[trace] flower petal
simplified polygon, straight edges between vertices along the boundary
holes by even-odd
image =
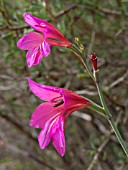
[[[46,31],[45,30],[45,28],[42,28],[47,25],[52,25],[43,20],[33,16],[34,15],[28,14],[30,13],[25,13],[24,15],[24,19],[26,23],[32,27],[34,29],[40,32]]]
[[[21,38],[17,43],[18,48],[22,49],[23,50],[28,50],[33,48],[37,46],[43,42],[44,41],[44,37],[40,34],[35,32],[30,32],[28,33]]]
[[[64,109],[63,106],[55,107],[53,107],[51,103],[47,102],[45,103],[43,103],[38,106],[34,112],[31,117],[30,126],[34,126],[36,128],[44,128],[44,127],[47,122],[48,121],[53,119],[59,115],[62,114]]]
[[[29,69],[32,65],[33,66],[39,64],[43,56],[41,50],[40,52],[39,47],[35,47],[37,48],[30,49],[27,53],[26,58]]]
[[[39,28],[40,26],[41,30],[40,30],[44,35],[44,36],[47,41],[52,46],[61,46],[68,47],[72,45],[71,42],[70,42],[66,39],[62,33],[53,26],[47,22],[45,20],[46,24],[46,26],[43,22],[42,24],[37,26],[37,25],[35,26]]]
[[[90,102],[83,97],[69,90],[63,89],[61,87],[61,94],[63,97],[64,102],[66,110],[67,111],[71,110],[70,111],[71,113],[76,110],[86,107],[88,107],[90,104]]]
[[[24,19],[26,23],[36,30],[43,33],[45,38],[49,39],[49,38],[54,40],[49,40],[47,41],[52,44],[49,45],[59,46],[57,45],[66,47],[71,46],[71,43],[66,39],[62,33],[51,24],[46,21],[33,16],[31,14],[27,13],[24,14]]]
[[[63,122],[62,117],[59,117],[53,125],[52,128],[52,138],[51,138],[53,145],[57,151],[61,156],[64,156],[65,152],[65,143],[64,128],[64,120]]]
[[[50,53],[50,44],[48,42],[44,41],[43,42],[40,46],[40,49],[44,57],[47,57]]]
[[[35,82],[29,78],[28,77],[28,81],[30,89],[36,96],[42,100],[49,101],[53,99],[54,98],[56,98],[60,96],[59,89],[55,87],[43,85],[39,84]]]
[[[50,38],[45,40],[52,46],[57,46],[66,47],[70,47],[71,45],[71,43],[67,40],[68,41],[64,41],[57,39],[50,39]]]
[[[42,130],[41,131],[39,135],[38,136],[38,140],[40,148],[43,149],[49,145],[51,139],[51,135],[50,126],[51,122],[50,121],[46,123],[44,129]]]
[[[41,62],[43,55],[41,51],[39,50],[37,50],[37,51],[33,65],[33,66],[37,65]]]
[[[51,28],[50,29],[59,33],[60,33],[58,29],[56,29],[53,25],[46,21],[36,17],[28,13],[25,13],[24,15],[24,19],[26,23],[36,30],[40,32],[43,32],[45,34],[44,32],[47,31],[47,28]]]

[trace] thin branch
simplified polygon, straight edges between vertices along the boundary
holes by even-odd
[[[107,88],[107,90],[112,88],[123,82],[128,75],[128,70],[124,75],[120,77],[116,80],[112,82],[109,86],[105,87],[106,90]]]
[[[95,31],[96,30],[92,31],[90,44],[89,45],[87,54],[90,55],[91,55],[91,54],[95,40]]]
[[[25,130],[25,128],[23,128],[23,126],[17,122],[14,118],[12,118],[6,114],[7,115],[5,115],[1,113],[0,116],[1,117],[12,124],[13,125],[17,128],[23,133],[29,137],[27,138],[29,138],[34,141],[37,142],[37,139],[35,137],[34,138],[30,132]]]
[[[0,11],[3,17],[7,23],[8,25],[12,26],[12,25],[9,19],[6,14],[7,14],[6,11],[5,11],[1,8],[0,7]]]
[[[53,19],[55,23],[56,25],[57,23],[57,19],[52,12],[49,6],[49,1],[45,0],[44,0],[45,6],[45,8],[46,10]]]
[[[93,96],[97,96],[98,94],[98,92],[96,91],[83,90],[79,90],[75,91],[77,94],[82,95],[87,94],[85,95]]]
[[[92,170],[92,169],[97,161],[99,157],[99,156],[102,152],[104,148],[105,148],[109,141],[111,137],[112,131],[111,131],[107,137],[106,135],[106,138],[102,144],[98,147],[97,151],[92,160],[91,163],[87,169],[88,170]]]
[[[86,10],[89,11],[93,12],[94,14],[94,10],[96,12],[101,12],[107,15],[109,15],[122,16],[120,15],[128,16],[128,13],[122,14],[122,12],[120,11],[110,10],[105,8],[95,7],[91,7],[84,5],[74,4],[72,4],[68,6],[63,10],[62,10],[57,14],[55,15],[51,14],[50,10],[49,12],[49,8],[46,9],[54,19],[54,20],[66,14],[72,10],[77,8],[81,8]],[[9,30],[13,31],[20,30],[27,28],[29,28],[29,26],[18,26],[14,27],[10,26],[12,27],[6,27],[0,28],[0,31]],[[3,11],[1,11],[4,18],[5,18],[9,25],[12,25],[6,16]]]
[[[95,165],[100,155],[103,151],[106,146],[109,142],[111,138],[113,133],[113,129],[110,129],[112,130],[108,133],[110,134],[107,134],[104,140],[98,148],[96,153],[93,158],[88,168],[86,169],[88,170],[92,170],[92,169]],[[116,125],[120,122],[122,114],[123,113],[119,114],[116,120]]]
[[[112,10],[106,9],[108,8],[95,7],[91,7],[84,5],[77,5],[78,7],[84,9],[88,11],[90,11],[94,13],[94,11],[97,12],[101,12],[107,15],[121,16],[124,15],[124,16],[128,16],[128,13],[123,13],[120,11]]]
[[[58,18],[66,14],[72,10],[76,8],[77,8],[77,4],[72,4],[70,5],[63,10],[61,11],[56,15],[54,16],[57,18]]]
[[[5,139],[4,141],[4,136],[2,132],[1,132],[0,136],[2,137],[2,145],[6,145],[5,146],[9,151],[18,155],[18,154],[23,156],[24,157],[30,158],[36,162],[50,169],[51,170],[56,170],[54,167],[46,163],[46,161],[43,161],[43,160],[39,158],[40,157],[34,154],[33,154],[32,150],[31,153],[27,151],[17,147],[14,145],[12,144],[14,143],[9,144],[11,143],[6,143]]]
[[[78,6],[74,4],[72,4],[70,5],[63,10],[58,13],[59,14],[54,15],[52,14],[48,6],[46,6],[46,9],[50,15],[51,15],[54,20],[55,23],[57,23],[57,20],[56,19],[66,14],[71,11],[71,10],[76,8]],[[0,28],[0,31],[8,30],[13,31],[25,29],[31,27],[29,26],[16,26],[14,27],[4,27]]]
[[[0,86],[0,91],[6,91],[14,89],[15,87],[12,83],[11,85],[5,86]]]
[[[80,118],[87,121],[92,121],[92,117],[88,114],[78,111],[75,111],[72,115]]]
[[[104,92],[105,97],[114,105],[118,106],[120,108],[124,111],[125,111],[125,106],[120,103],[119,103],[111,97],[106,93]]]
[[[31,27],[29,26],[17,26],[13,27],[1,27],[0,30],[1,31],[7,30],[12,31],[20,30]]]

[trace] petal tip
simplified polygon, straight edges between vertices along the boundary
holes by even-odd
[[[33,83],[33,79],[32,81],[29,77],[27,77],[28,83],[31,88],[31,84]]]
[[[22,49],[21,46],[22,38],[20,38],[17,43],[17,47],[20,49]]]
[[[29,64],[28,63],[28,68],[31,68],[33,66]]]
[[[32,16],[30,13],[25,13],[23,14],[25,22],[27,23],[28,20],[31,20]]]
[[[19,49],[19,40],[16,44]]]
[[[31,91],[31,86],[33,82],[29,77],[27,79],[28,80],[28,84]],[[29,125],[31,126],[32,124],[31,123],[32,121],[31,120]],[[31,124],[31,125],[30,125]]]
[[[29,126],[33,126],[32,121],[31,123],[30,121]]]
[[[28,76],[27,78],[28,82],[31,81],[31,80]]]
[[[64,157],[65,153],[66,152],[63,152],[59,154],[61,155],[59,156]]]
[[[28,14],[29,16],[32,15],[28,13],[24,13],[23,15],[25,18]]]

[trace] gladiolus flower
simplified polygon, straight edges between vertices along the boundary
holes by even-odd
[[[55,46],[70,47],[71,45],[71,44],[62,34],[62,33],[51,24],[46,21],[35,17],[30,14],[26,13],[24,15],[24,19],[27,24],[40,33],[34,32],[30,32],[23,36],[17,43],[18,48],[19,48],[23,50],[28,50],[27,55],[26,55],[28,67],[30,67],[39,64],[43,56],[46,57],[50,54],[50,46]]]
[[[65,121],[68,116],[73,112],[77,110],[86,107],[90,106],[90,102],[88,101],[83,97],[71,91],[61,88],[51,86],[43,85],[37,83],[28,78],[28,81],[30,89],[36,96],[42,100],[46,101],[38,106],[32,115],[30,123],[30,126],[34,126],[36,128],[40,128],[42,129],[38,137],[39,144],[41,149],[43,149],[49,145],[49,144],[51,140],[54,147],[61,156],[64,156],[65,150],[65,138],[64,133]]]

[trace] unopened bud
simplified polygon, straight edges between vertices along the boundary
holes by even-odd
[[[94,70],[97,71],[97,58],[96,53],[92,53],[91,57],[90,57]]]
[[[81,51],[84,51],[84,47],[81,43],[80,46]]]
[[[79,42],[79,38],[75,37],[75,42],[78,43]]]

